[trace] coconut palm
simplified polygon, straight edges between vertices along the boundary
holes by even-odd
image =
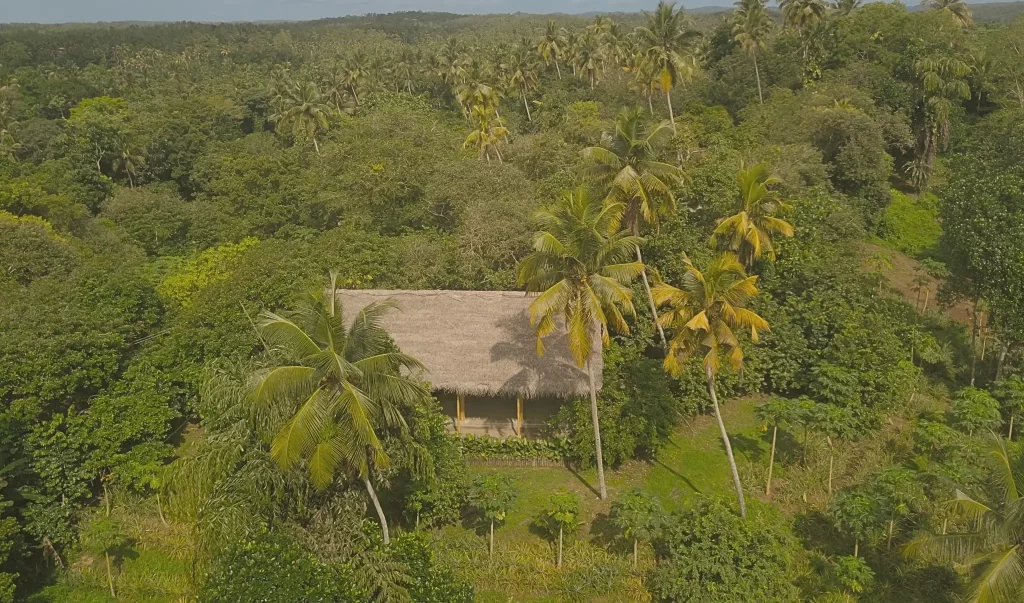
[[[115,155],[112,162],[112,168],[114,172],[123,173],[128,179],[130,184],[130,188],[134,189],[134,179],[137,175],[137,169],[145,164],[145,159],[141,154],[141,152],[127,141],[120,141]]]
[[[824,20],[827,12],[827,6],[823,0],[781,0],[778,5],[782,11],[785,25],[792,28],[802,30],[809,28]]]
[[[390,338],[381,325],[385,313],[394,307],[390,302],[373,303],[357,313],[349,328],[338,297],[338,276],[332,273],[326,288],[307,296],[295,311],[282,315],[269,312],[262,313],[257,324],[261,338],[286,362],[257,376],[251,395],[255,403],[271,407],[284,416],[291,416],[274,436],[270,454],[284,470],[304,464],[314,485],[323,489],[341,473],[355,474],[363,483],[380,519],[384,542],[390,542],[388,525],[371,480],[373,468],[385,468],[390,462],[377,431],[385,428],[407,429],[400,408],[429,399],[429,390],[407,375],[423,369],[418,361],[395,350]]]
[[[675,4],[660,1],[653,13],[647,13],[647,24],[636,29],[636,34],[645,55],[645,60],[653,67],[659,87],[665,92],[672,128],[675,133],[674,113],[671,100],[671,91],[678,83],[687,81],[693,78],[698,66],[691,51],[694,42],[699,35],[693,28],[693,22],[684,14],[682,9],[676,10]]]
[[[765,5],[765,0],[737,0],[732,20],[732,32],[735,40],[752,58],[754,65],[760,103],[764,104],[757,58],[759,52],[765,48],[771,31],[772,22]]]
[[[434,67],[437,74],[446,85],[454,86],[464,81],[467,75],[467,68],[468,61],[465,44],[454,36],[447,38],[440,51],[434,58]]]
[[[671,187],[683,179],[682,171],[676,166],[659,161],[659,156],[671,136],[667,122],[647,126],[639,110],[624,110],[617,117],[612,128],[602,133],[601,146],[585,148],[582,153],[584,159],[594,163],[585,172],[590,179],[608,188],[607,199],[622,208],[622,212],[611,221],[611,229],[621,229],[638,236],[641,228],[646,225],[657,232],[660,223],[660,217],[674,212],[677,207]],[[641,274],[653,317],[656,322],[657,314],[645,269]],[[667,345],[663,329],[658,324],[658,330],[663,346]],[[640,246],[636,250],[637,263],[643,263]]]
[[[356,105],[359,104],[358,90],[369,74],[369,63],[365,55],[362,51],[356,51],[353,55],[347,58],[342,65],[342,75],[350,93]]]
[[[591,414],[594,431],[600,498],[607,499],[597,401],[594,367],[590,361],[594,337],[600,336],[605,344],[609,343],[609,327],[621,333],[629,333],[623,315],[635,315],[631,291],[628,286],[642,271],[642,263],[631,261],[643,239],[626,232],[615,232],[611,227],[622,208],[592,195],[581,187],[564,194],[562,201],[534,215],[539,231],[534,235],[533,252],[519,263],[518,277],[527,292],[541,293],[529,306],[531,323],[536,329],[538,354],[544,354],[543,338],[554,332],[560,319],[567,329],[569,349],[578,366],[587,368],[590,387]]]
[[[915,539],[905,548],[904,555],[954,564],[969,571],[972,577],[969,595],[964,600],[971,603],[990,603],[1020,601],[1024,595],[1024,495],[1024,451],[1012,455],[1002,437],[993,436],[989,455],[992,489],[983,496],[973,497],[959,490],[947,506],[963,515],[972,525],[971,531],[938,535],[928,534]]]
[[[565,39],[562,32],[553,20],[548,20],[545,31],[537,47],[537,52],[547,65],[554,64],[560,80],[561,74],[559,63],[565,53]]]
[[[315,83],[310,81],[295,85],[282,87],[274,101],[276,112],[271,117],[279,134],[289,133],[294,136],[304,134],[312,138],[318,157],[321,152],[315,135],[320,130],[329,129],[329,120],[335,110],[328,104]]]
[[[962,27],[970,27],[973,23],[973,15],[971,10],[967,3],[963,0],[922,0],[921,5],[929,8],[935,10],[947,11],[958,24]]]
[[[538,81],[537,73],[527,51],[523,48],[519,48],[511,53],[506,62],[502,63],[502,70],[505,74],[508,87],[516,91],[522,99],[528,118],[532,123],[532,116],[529,103],[529,94],[536,89]]]
[[[957,105],[972,97],[968,78],[971,74],[971,66],[966,62],[954,57],[926,57],[915,62],[915,70],[920,79],[920,90],[921,118],[918,122],[918,154],[916,160],[906,170],[919,186],[926,182],[933,168],[936,154],[948,144],[951,131],[951,113]]]
[[[403,47],[400,53],[398,61],[394,68],[394,73],[399,86],[404,87],[409,94],[414,93],[413,84],[419,64],[421,63],[421,58],[418,50],[410,47]]]
[[[478,158],[482,160],[486,159],[488,163],[494,158],[500,163],[504,162],[499,147],[501,139],[507,136],[508,130],[500,125],[492,125],[491,118],[494,113],[493,108],[479,104],[473,106],[470,112],[471,117],[477,125],[464,141],[463,148],[475,148],[478,154]]]
[[[713,259],[703,273],[685,256],[686,272],[677,288],[665,283],[658,284],[654,289],[654,298],[659,307],[668,308],[659,318],[659,323],[673,332],[664,364],[666,371],[675,376],[681,374],[688,360],[700,356],[711,400],[731,469],[742,518],[746,513],[745,499],[730,441],[722,419],[715,389],[715,378],[719,371],[722,355],[726,357],[733,369],[738,370],[742,365],[743,351],[735,330],[748,330],[751,342],[758,342],[758,333],[769,328],[768,323],[759,315],[745,307],[758,292],[756,285],[757,276],[747,276],[742,265],[734,254],[727,252]]]
[[[848,15],[862,5],[862,0],[834,0],[830,7],[842,15]]]
[[[773,261],[776,256],[771,237],[778,235],[789,237],[794,235],[793,225],[775,215],[791,208],[770,187],[781,182],[778,178],[769,175],[767,167],[762,162],[748,168],[741,162],[737,178],[739,186],[739,211],[734,215],[724,219],[719,223],[711,237],[711,244],[716,245],[723,241],[727,242],[728,248],[737,253],[745,265],[749,267],[764,256]]]
[[[576,57],[575,57],[581,76],[586,75],[592,90],[600,79],[605,58],[603,51],[603,46],[597,36],[589,33],[580,40],[577,48]]]

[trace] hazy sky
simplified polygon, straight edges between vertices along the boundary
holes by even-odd
[[[554,12],[577,13],[596,11],[609,12],[631,12],[652,8],[658,0],[0,0],[0,22],[29,22],[46,23],[112,21],[181,21],[303,20],[357,14],[415,10],[467,13],[507,13],[511,12],[550,13]],[[731,4],[731,0],[683,0],[677,4],[690,7]]]

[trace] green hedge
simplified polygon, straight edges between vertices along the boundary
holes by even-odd
[[[560,461],[566,456],[566,443],[563,439],[537,440],[518,438],[499,439],[486,436],[467,435],[457,438],[460,449],[464,457],[489,459],[498,458],[539,458]]]

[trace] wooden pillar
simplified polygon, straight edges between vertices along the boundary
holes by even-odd
[[[522,428],[523,424],[523,400],[522,396],[517,396],[517,414],[516,431],[517,437],[523,438]]]
[[[456,429],[457,433],[461,434],[462,422],[464,418],[464,399],[462,394],[457,394],[456,417]]]

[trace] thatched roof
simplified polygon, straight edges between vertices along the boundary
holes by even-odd
[[[352,320],[357,312],[371,303],[390,299],[399,307],[386,315],[385,327],[401,350],[419,360],[429,372],[422,377],[436,389],[469,395],[482,395],[582,397],[589,394],[589,382],[586,370],[577,367],[568,349],[564,329],[545,338],[545,354],[539,357],[536,352],[536,336],[529,320],[528,306],[534,298],[521,292],[480,291],[344,290],[339,293],[346,318]],[[594,337],[595,347],[592,356],[597,387],[601,386],[602,361],[600,337]]]

